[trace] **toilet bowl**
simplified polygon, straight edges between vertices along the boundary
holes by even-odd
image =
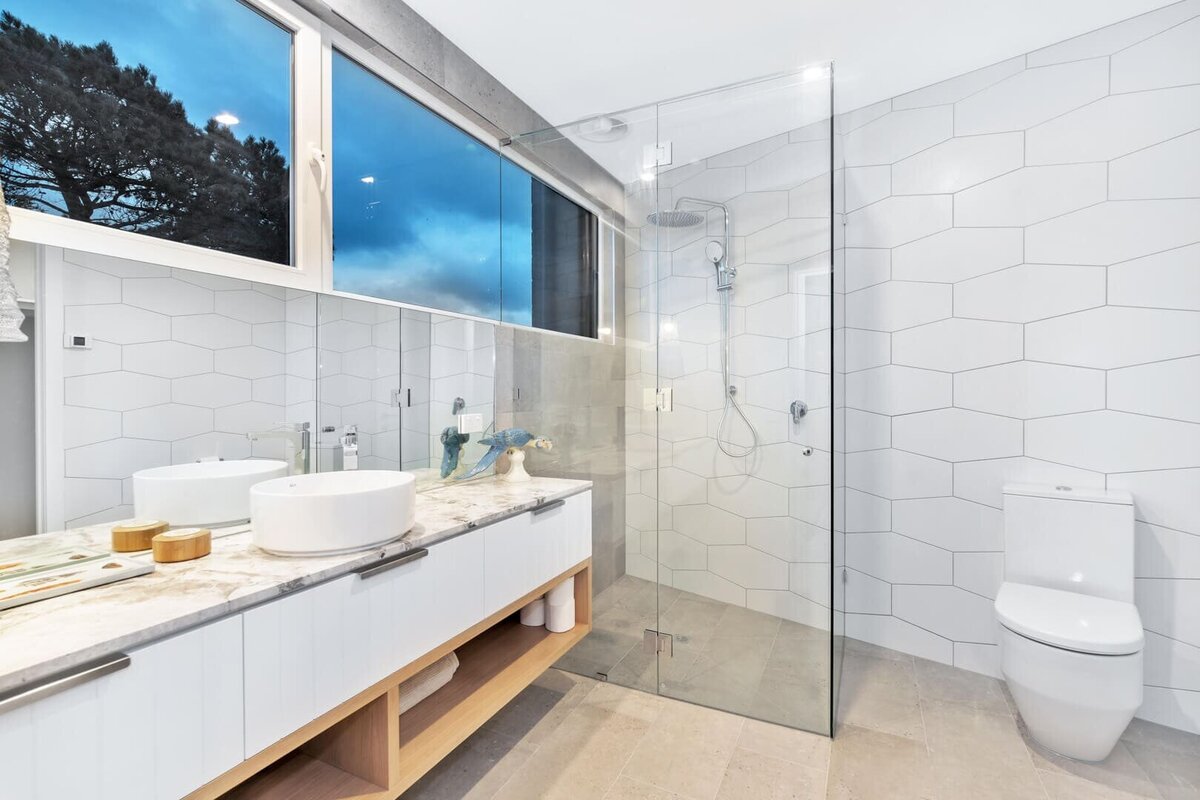
[[[1142,651],[1144,636],[1136,609],[1132,604],[1064,591],[1013,583],[1004,583],[994,604],[1001,629],[1002,672],[1028,731],[1042,745],[1065,756],[1086,761],[1101,761],[1108,756],[1142,701]]]
[[[1076,490],[1066,486],[1005,485],[1004,491],[1005,579],[993,604],[1000,628],[1001,670],[1030,736],[1046,747],[1067,757],[1098,762],[1108,756],[1142,702],[1144,632],[1133,599],[1133,561],[1134,531],[1132,498],[1126,491]]]

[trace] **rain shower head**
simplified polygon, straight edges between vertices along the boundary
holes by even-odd
[[[692,227],[705,221],[705,216],[699,212],[675,209],[652,212],[645,218],[649,224],[657,227],[670,228],[679,228]]]

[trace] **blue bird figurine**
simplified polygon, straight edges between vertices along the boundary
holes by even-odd
[[[465,474],[458,479],[462,480],[471,478],[492,466],[500,455],[508,450],[511,454],[530,444],[541,449],[551,449],[553,444],[550,440],[535,436],[522,428],[512,428],[499,431],[480,440],[481,444],[490,446],[488,452]],[[521,474],[525,472],[521,467]]]
[[[460,455],[464,445],[469,439],[469,434],[460,433],[456,427],[451,426],[445,428],[441,434],[440,440],[444,448],[440,472],[441,478],[446,478],[458,467]]]

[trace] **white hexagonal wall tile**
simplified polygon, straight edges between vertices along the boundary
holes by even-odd
[[[891,191],[895,194],[941,194],[957,192],[1019,168],[1023,165],[1023,135],[1019,133],[999,134],[954,138],[916,154],[893,165],[891,169]],[[849,175],[847,175],[847,210],[853,209],[849,204]],[[969,224],[955,218],[956,224]]]
[[[1105,408],[1105,372],[1097,370],[1028,361],[1021,361],[955,374],[954,379],[954,403],[958,407],[1023,419],[1096,410]]]
[[[951,228],[953,224],[952,199],[949,195],[916,195],[912,196],[893,196],[846,214],[846,247],[896,247]]]
[[[1004,576],[1004,552],[956,552],[954,556],[955,585],[968,591],[993,600],[998,592]]]
[[[265,431],[275,429],[286,420],[280,419],[280,408],[276,405],[251,401],[215,409],[213,427],[217,432],[228,433],[245,433]]]
[[[129,372],[111,372],[99,374],[67,378],[65,382],[65,404],[119,411],[124,411],[158,405],[169,401],[171,383],[164,378]]]
[[[725,202],[747,191],[747,169],[739,167],[706,168],[694,176],[686,179],[677,184],[673,193],[674,197],[696,197],[717,202]],[[756,187],[756,191],[762,188]]]
[[[800,218],[783,220],[746,236],[746,258],[750,263],[785,265],[828,251],[830,246],[830,222],[826,219]]]
[[[1053,66],[1024,70],[956,103],[954,110],[954,131],[957,136],[1023,130],[1104,97],[1108,91],[1108,59],[1092,59]]]
[[[1108,371],[1107,408],[1200,423],[1200,356],[1178,359]]]
[[[892,167],[888,165],[880,166],[852,167],[844,170],[845,198],[845,211],[853,211],[892,195]],[[828,188],[826,185],[824,194],[826,203],[828,202]],[[896,195],[906,193],[897,191]]]
[[[800,336],[805,330],[804,296],[790,294],[783,294],[768,300],[749,306],[746,312],[745,329],[746,333],[784,338]]]
[[[880,414],[895,415],[946,407],[951,404],[952,376],[944,373],[901,366],[884,366],[860,371],[846,375],[846,407]]]
[[[1200,311],[1200,243],[1112,265],[1108,269],[1108,302],[1113,304]]]
[[[1193,580],[1200,579],[1200,536],[1138,521],[1136,525],[1135,550],[1136,575],[1140,578],[1169,578]]]
[[[777,149],[746,165],[744,191],[787,190],[827,171],[829,167],[829,141],[814,141],[793,143]]]
[[[745,543],[786,562],[814,562],[828,559],[831,545],[829,531],[791,517],[754,518],[745,521]]]
[[[1028,66],[1034,67],[1111,55],[1154,36],[1193,16],[1196,12],[1191,3],[1176,3],[1140,15],[1136,17],[1086,33],[1032,52],[1027,56]]]
[[[730,344],[730,370],[733,375],[742,376],[756,375],[776,370],[782,365],[787,363],[788,353],[788,344],[786,340],[770,337],[746,334],[732,337]],[[719,370],[719,363],[712,365]]]
[[[1026,131],[1026,164],[1054,164],[1107,161],[1194,130],[1200,126],[1200,86],[1184,86],[1159,91],[1114,94]]]
[[[844,418],[845,452],[853,452],[886,448],[891,446],[891,429],[892,417],[886,415],[867,412],[847,407]]]
[[[956,498],[922,498],[892,502],[892,529],[896,532],[948,550],[958,552],[999,551],[1004,549],[1002,513],[998,509],[988,506]]]
[[[891,338],[889,333],[849,328],[843,331],[843,349],[846,373],[883,366],[889,363]]]
[[[723,152],[718,155],[709,157],[704,164],[709,168],[743,166],[759,159],[788,144],[788,134],[780,134],[756,142]],[[642,188],[638,186],[634,188]]]
[[[252,398],[252,382],[248,379],[216,373],[211,373],[172,380],[170,399],[176,403],[213,408],[247,401]]]
[[[1108,487],[1115,489],[1129,490],[1134,496],[1136,518],[1147,522],[1200,535],[1200,503],[1196,502],[1195,487],[1200,486],[1200,467],[1176,470],[1109,474]]]
[[[75,250],[63,250],[63,257],[64,261],[91,269],[98,270],[117,277],[127,278],[171,277],[171,268],[116,257]]]
[[[956,408],[952,408],[901,416],[893,420],[892,441],[895,448],[948,461],[956,461],[1017,456],[1022,453],[1022,423],[1018,420]]]
[[[788,217],[788,193],[784,191],[768,191],[764,192],[747,192],[732,198],[728,204],[730,212],[730,234],[736,236],[746,236],[776,223]],[[704,244],[698,244],[698,251],[691,256],[703,258]]]
[[[1200,83],[1200,64],[1195,56],[1196,42],[1200,34],[1200,16],[1189,20],[1137,43],[1112,56],[1112,92],[1132,92],[1163,87]],[[1195,13],[1195,9],[1180,4],[1176,13]]]
[[[707,504],[682,505],[675,508],[673,512],[674,526],[676,530],[694,540],[706,545],[729,544],[744,544],[746,540],[746,520],[741,517]]]
[[[643,537],[642,552],[651,555],[656,555],[662,565],[673,570],[705,570],[708,558],[708,548],[701,544],[673,530],[664,530]],[[647,540],[653,541],[657,547],[648,547]]]
[[[845,292],[850,292],[888,281],[891,276],[891,251],[886,249],[844,248],[845,262],[843,267]]]
[[[1075,164],[1022,168],[957,193],[954,199],[954,224],[965,227],[1021,227],[1101,202],[1107,198],[1107,164]]]
[[[894,280],[851,293],[846,296],[845,317],[847,327],[881,331],[895,331],[947,318],[952,314],[952,287],[940,284],[907,282]]]
[[[952,663],[954,655],[954,644],[949,640],[895,617],[873,614],[846,614],[845,631],[846,636],[947,664]]]
[[[709,548],[708,570],[744,588],[784,590],[789,588],[788,564],[759,550],[743,545],[715,545]]]
[[[164,442],[127,438],[121,438],[65,450],[65,476],[83,478],[122,478],[142,469],[171,464],[170,443]]]
[[[1015,324],[962,319],[955,318],[920,326],[892,334],[892,360],[894,364],[953,372],[1017,360],[1022,357],[1023,333],[1021,326]]]
[[[1113,368],[1200,354],[1200,312],[1119,307],[1109,306],[1028,324],[1025,330],[1025,356],[1029,359],[1054,363],[1102,368]]]
[[[273,376],[252,381],[252,397],[253,401],[270,403],[281,406],[286,405],[287,399],[286,390],[287,376]]]
[[[261,323],[286,320],[285,303],[280,299],[256,290],[246,290],[244,291],[223,291],[215,293],[215,310],[217,314],[250,323]]]
[[[170,278],[132,278],[123,281],[123,302],[129,305],[173,316],[181,315],[204,314],[212,312],[214,305],[213,292],[195,284]]]
[[[955,228],[899,247],[892,253],[892,278],[896,280],[955,282],[1021,263],[1023,259],[1023,230],[1018,228]]]
[[[871,165],[892,164],[908,156],[928,148],[954,135],[952,110],[947,106],[898,111],[887,114],[848,133],[843,139],[844,162],[847,167]]]
[[[888,531],[891,527],[890,501],[886,499],[847,487],[845,491],[845,525],[847,533]]]
[[[64,478],[63,483],[63,514],[68,521],[120,506],[122,502],[122,484],[121,480],[78,478]]]
[[[263,348],[249,346],[219,350],[215,352],[214,367],[216,371],[224,374],[248,378],[260,378],[285,373],[285,359],[283,355]]]
[[[62,409],[62,447],[72,448],[117,438],[121,436],[121,412],[67,405]]]
[[[118,278],[106,273],[64,262],[62,269],[62,301],[64,305],[87,305],[117,303],[121,302],[122,281]]]
[[[674,467],[668,467],[659,469],[658,476],[658,496],[660,500],[674,506],[704,504],[707,499],[707,488],[706,479]]]
[[[123,346],[123,365],[125,369],[134,372],[173,378],[212,372],[214,360],[213,352],[207,349],[174,341],[166,341]]]
[[[122,346],[93,339],[89,349],[83,350],[71,349],[62,351],[62,366],[64,376],[69,377],[121,370],[121,356]]]
[[[1135,583],[1135,600],[1145,629],[1193,646],[1200,646],[1200,615],[1179,613],[1179,609],[1194,609],[1200,607],[1200,581],[1191,580],[1137,579]]]
[[[828,608],[832,606],[832,580],[830,564],[826,563],[795,563],[789,565],[789,589],[792,593],[811,600]]]
[[[171,339],[211,349],[219,349],[250,345],[252,341],[252,329],[249,324],[214,314],[176,316],[171,319]]]
[[[961,462],[954,464],[954,495],[975,502],[998,508],[1003,508],[1003,485],[1010,483],[1026,483],[1050,485],[1066,485],[1078,488],[1105,488],[1105,475],[1066,465],[1022,457]]]
[[[747,590],[708,571],[692,570],[682,570],[670,575],[671,585],[676,588],[737,606],[745,606],[747,602]],[[663,583],[661,573],[658,580]]]
[[[123,417],[123,435],[141,439],[151,439],[163,441],[173,441],[213,431],[213,409],[175,404],[167,404],[149,408],[124,412]]]
[[[1025,57],[1021,56],[951,78],[930,86],[915,90],[893,98],[891,107],[897,110],[950,104],[963,99],[1008,77],[1025,69]]]
[[[893,614],[897,617],[934,633],[952,640],[990,644],[996,643],[998,636],[994,613],[993,602],[989,599],[953,586],[900,585],[893,587]]]
[[[786,489],[777,485],[748,476],[729,476],[708,479],[708,503],[745,518],[787,516],[788,512],[788,493]]]
[[[944,496],[950,495],[952,490],[952,465],[943,461],[894,449],[846,454],[846,486],[892,500],[910,498]]]
[[[843,610],[849,613],[891,614],[891,584],[864,573],[851,569],[846,572],[845,603]]]
[[[1025,264],[961,282],[954,286],[954,313],[960,317],[1013,322],[1028,322],[1104,305],[1106,297],[1106,272],[1103,268],[1082,266]]]
[[[724,406],[725,394],[721,373],[713,371],[703,371],[672,380],[673,403],[691,408],[706,411],[718,410]]]
[[[322,324],[318,331],[318,339],[321,347],[332,351],[344,353],[370,346],[372,341],[372,327],[365,323],[342,320],[338,320]]]
[[[1196,156],[1200,148],[1200,131],[1196,131],[1114,160],[1109,166],[1110,198],[1117,199],[1185,198],[1200,195],[1200,157]]]
[[[166,340],[170,338],[171,324],[170,317],[150,311],[121,304],[67,306],[64,312],[66,331],[87,333],[99,331],[103,334],[90,333],[94,339],[119,344],[128,344]]]
[[[952,582],[953,574],[952,553],[891,532],[846,534],[846,565],[858,571],[893,584],[899,583],[948,584]]]
[[[672,450],[671,462],[680,468],[704,477],[718,477],[746,474],[745,458],[729,457],[717,447],[715,439],[707,436],[674,442],[671,446]]]
[[[1194,467],[1196,453],[1200,451],[1200,424],[1189,423],[1112,411],[1092,412],[1031,420],[1026,423],[1025,452],[1032,457],[1102,472],[1173,469]]]
[[[1196,242],[1195,220],[1200,217],[1200,199],[1173,200],[1109,201],[1026,228],[1025,259],[1031,263],[1049,263],[1095,265],[1109,265]]]

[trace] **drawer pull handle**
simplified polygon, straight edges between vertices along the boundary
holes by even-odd
[[[414,550],[407,551],[376,564],[354,570],[360,579],[366,579],[425,557],[430,554],[427,548],[419,548]]]
[[[125,668],[131,664],[131,657],[123,653],[117,653],[50,676],[30,686],[19,687],[0,694],[0,714],[43,699]]]
[[[557,508],[564,506],[566,503],[566,499],[561,499],[553,502],[544,504],[534,508],[531,512],[532,515],[537,516]]]

